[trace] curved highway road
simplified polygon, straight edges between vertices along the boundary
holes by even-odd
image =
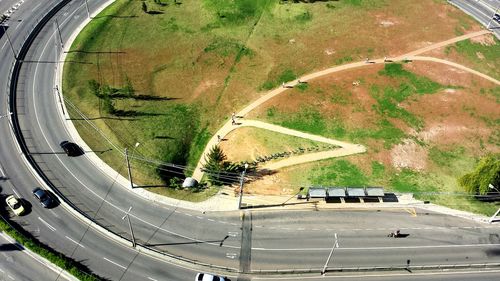
[[[130,192],[116,183],[116,175],[106,175],[85,157],[67,158],[58,147],[59,142],[70,138],[58,112],[60,104],[54,85],[55,60],[60,42],[53,21],[49,21],[35,41],[23,65],[17,91],[18,117],[30,152],[50,180],[73,204],[102,225],[118,234],[129,237],[128,221],[122,219],[129,209],[133,207],[129,215],[138,242],[185,257],[231,268],[246,273],[257,270],[321,268],[331,248],[333,234],[337,233],[341,240],[331,267],[376,266],[398,266],[410,259],[414,265],[426,265],[500,262],[500,258],[492,254],[499,245],[498,228],[438,214],[417,211],[416,218],[405,211],[360,212],[356,211],[323,211],[319,212],[299,211],[290,213],[274,212],[253,212],[203,213],[154,204]],[[191,280],[195,272],[162,262],[107,239],[60,207],[48,210],[41,208],[33,202],[33,212],[18,220],[25,228],[56,249],[84,263],[101,276],[115,280]],[[2,137],[0,145],[0,161],[6,180],[2,181],[3,193],[15,192],[28,200],[32,188],[40,185],[25,166],[15,145],[8,123],[3,118],[0,122]],[[85,18],[86,13],[83,1],[72,1],[56,15],[63,43]],[[42,8],[33,9],[35,3],[25,2],[16,15],[26,17],[26,21],[39,19],[56,1],[50,1]],[[2,59],[0,85],[6,85],[12,54],[9,49],[3,48],[0,53]],[[8,31],[16,47],[30,28],[29,22],[21,21],[22,25],[13,32]],[[384,236],[397,227],[411,235],[406,239],[392,240]],[[6,94],[1,96],[2,114],[6,113]],[[89,1],[92,12],[101,1]],[[8,24],[16,22],[14,17]],[[109,147],[103,146],[103,152]]]

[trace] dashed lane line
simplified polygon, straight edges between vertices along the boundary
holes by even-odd
[[[48,223],[40,217],[38,217],[39,220],[47,226],[50,230],[55,231],[56,231],[56,228],[55,228]]]
[[[126,267],[119,264],[113,261],[108,259],[105,257],[103,257],[103,259],[117,266],[123,268],[121,269],[126,269]]]

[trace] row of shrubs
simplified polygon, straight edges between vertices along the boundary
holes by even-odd
[[[19,243],[28,249],[45,258],[57,266],[68,272],[80,280],[85,281],[91,281],[106,280],[94,274],[84,265],[71,258],[67,257],[35,239],[30,233],[19,227],[15,227],[4,218],[4,216],[0,216],[0,229],[16,240]]]
[[[294,150],[281,152],[277,153],[274,153],[270,155],[263,156],[259,156],[253,161],[248,164],[255,165],[263,163],[264,163],[269,161],[301,154],[311,152],[316,152],[335,149],[336,148],[338,148],[338,146],[332,145],[324,145],[322,146],[316,146],[304,148],[300,147]]]

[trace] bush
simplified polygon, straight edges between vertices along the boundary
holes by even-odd
[[[458,179],[458,183],[468,192],[472,194],[485,194],[490,191],[489,184],[493,185],[496,189],[500,188],[500,154],[496,154],[494,155],[489,155],[481,159],[475,169],[470,173],[464,175]]]

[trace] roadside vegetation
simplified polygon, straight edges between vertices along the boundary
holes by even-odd
[[[24,247],[45,258],[55,265],[71,274],[80,280],[85,281],[91,281],[106,280],[94,274],[84,265],[71,258],[67,257],[46,245],[40,242],[28,232],[21,227],[17,226],[17,223],[5,219],[8,214],[4,208],[2,211],[0,222],[0,230],[4,232],[15,240]]]
[[[168,196],[196,201],[202,200],[217,192],[216,188],[189,190],[179,188],[179,179],[191,174],[209,138],[229,118],[230,114],[260,96],[262,91],[269,90],[304,74],[339,64],[392,54],[400,54],[420,47],[422,42],[436,42],[453,37],[457,28],[465,32],[478,27],[471,19],[442,2],[429,0],[405,3],[377,0],[364,1],[352,0],[328,1],[281,1],[275,0],[131,1],[115,1],[92,21],[76,39],[69,52],[64,72],[63,90],[71,117],[83,138],[100,157],[125,176],[124,155],[110,146],[108,140],[131,151],[131,161],[134,179],[139,185]],[[369,139],[383,140],[390,146],[399,142],[407,135],[390,120],[399,117],[416,129],[423,125],[419,119],[405,110],[395,107],[408,89],[403,85],[392,85],[390,89],[374,88],[369,91],[379,99],[378,110],[386,116],[368,127],[351,131],[340,117],[334,120],[317,113],[315,107],[304,105],[300,115],[274,119],[280,124],[324,135],[361,141]],[[442,87],[422,81],[414,81],[410,74],[401,71],[396,79],[403,79],[414,91],[426,87]],[[317,90],[305,84],[296,89],[305,95]],[[441,12],[447,13],[452,20],[442,19],[436,15]],[[423,11],[431,15],[422,18]],[[151,163],[140,159],[155,159]],[[174,167],[160,163],[174,163]],[[341,102],[332,97],[332,103]]]
[[[498,109],[499,100],[494,94],[499,88],[478,78],[474,78],[469,86],[458,84],[449,85],[439,82],[440,76],[439,72],[427,75],[417,74],[429,68],[427,64],[407,63],[376,66],[362,70],[352,70],[308,83],[307,90],[291,89],[254,112],[249,117],[263,120],[290,128],[365,145],[368,153],[343,158],[326,160],[283,169],[273,182],[279,182],[281,187],[289,185],[290,193],[297,192],[300,186],[382,186],[388,191],[413,193],[416,198],[464,210],[490,215],[498,208],[495,204],[478,202],[470,191],[461,187],[457,181],[465,173],[472,170],[481,157],[490,153],[498,152],[498,132],[500,128]],[[270,189],[262,182],[247,184],[247,190]],[[498,165],[498,158],[492,161]],[[352,81],[360,81],[354,86]],[[492,169],[489,174],[496,174]]]

